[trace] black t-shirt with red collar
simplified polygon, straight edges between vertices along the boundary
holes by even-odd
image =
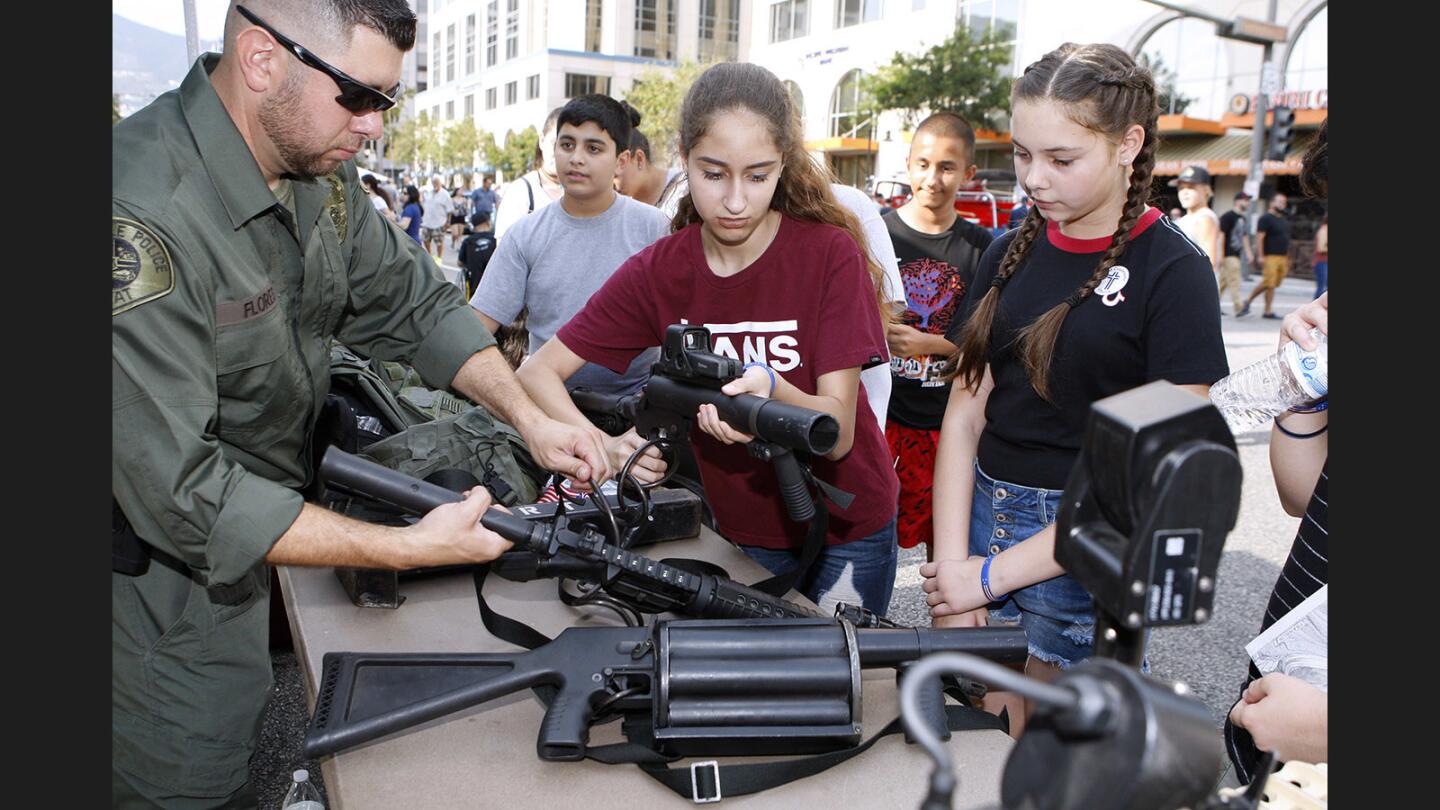
[[[1055,222],[1047,223],[1027,258],[1003,288],[991,334],[989,363],[995,386],[987,398],[985,428],[978,447],[978,462],[990,477],[1030,487],[1062,490],[1081,446],[1090,406],[1095,401],[1162,378],[1176,385],[1211,384],[1229,374],[1220,325],[1218,295],[1210,259],[1156,208],[1142,215],[1123,254],[1091,296],[1069,312],[1058,335],[1051,363],[1050,391],[1053,403],[1043,400],[1031,386],[1016,344],[1019,331],[1079,289],[1092,275],[1112,239],[1077,239],[1064,236]],[[1000,236],[985,253],[966,298],[966,322],[989,287],[1018,229]],[[946,336],[958,344],[959,330]]]
[[[843,229],[783,217],[771,246],[749,266],[728,277],[717,276],[707,265],[698,222],[661,239],[628,259],[555,336],[569,349],[587,361],[623,371],[643,349],[661,344],[668,324],[704,324],[711,332],[714,352],[747,362],[763,362],[805,394],[816,394],[819,377],[833,371],[868,367],[884,361],[886,345],[873,283],[860,247]],[[803,545],[807,526],[787,518],[771,464],[754,459],[743,444],[723,445],[694,427],[691,437],[704,484],[722,533],[734,542],[771,548],[796,548]],[[811,466],[816,477],[856,496],[846,510],[829,501],[828,545],[861,539],[883,528],[895,515],[899,487],[889,450],[860,383],[855,404],[853,444],[849,453],[837,461],[817,457]]]

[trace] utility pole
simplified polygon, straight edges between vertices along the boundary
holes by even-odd
[[[198,27],[195,0],[182,0],[186,32],[187,65],[193,65],[199,55],[199,48]]]
[[[1146,0],[1152,4],[1180,12],[1184,15],[1210,21],[1216,24],[1216,33],[1218,37],[1250,42],[1263,46],[1260,87],[1253,110],[1252,139],[1248,174],[1242,189],[1254,199],[1248,218],[1249,231],[1252,235],[1261,212],[1259,196],[1264,174],[1263,160],[1266,134],[1266,119],[1269,96],[1283,90],[1283,77],[1278,66],[1272,63],[1273,45],[1287,40],[1288,31],[1275,23],[1278,0],[1268,0],[1267,20],[1261,21],[1239,16],[1228,19],[1162,0]]]

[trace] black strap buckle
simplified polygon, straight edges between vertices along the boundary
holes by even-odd
[[[692,801],[697,804],[718,802],[722,799],[718,761],[714,760],[691,763],[690,769],[691,773]]]

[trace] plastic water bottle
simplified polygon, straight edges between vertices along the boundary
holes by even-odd
[[[1234,434],[1249,431],[1267,425],[1271,419],[1291,408],[1315,402],[1328,395],[1328,338],[1317,327],[1309,333],[1319,341],[1314,351],[1304,351],[1298,342],[1291,341],[1269,358],[1236,371],[1211,387],[1209,397],[1225,418]]]
[[[309,780],[308,770],[300,769],[293,772],[293,782],[282,803],[282,810],[325,810],[319,791]]]

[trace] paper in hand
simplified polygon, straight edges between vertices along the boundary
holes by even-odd
[[[1328,584],[1323,586],[1245,646],[1246,650],[1262,674],[1279,672],[1305,680],[1323,691],[1328,691]]]

